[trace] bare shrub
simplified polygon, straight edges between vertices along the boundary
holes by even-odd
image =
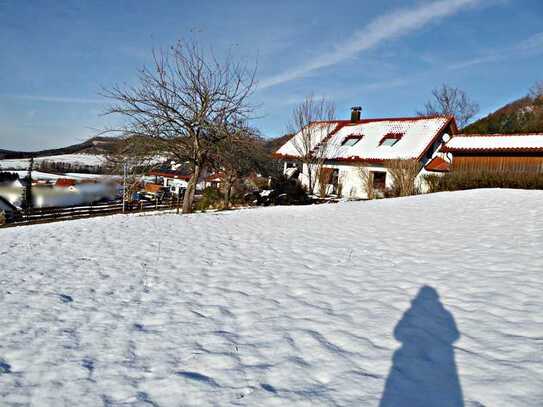
[[[442,182],[441,177],[442,179],[443,175],[431,174],[425,174],[423,178],[428,188],[428,192],[432,193],[440,191],[441,186]]]
[[[421,164],[416,160],[394,159],[396,160],[389,160],[384,164],[393,180],[393,194],[396,196],[407,196],[416,194],[415,180],[421,169]]]
[[[450,191],[485,188],[501,188],[524,189],[543,189],[543,173],[521,173],[509,170],[493,171],[486,169],[474,169],[456,170],[441,176],[431,175],[426,175],[424,178],[430,187],[430,192]]]
[[[357,167],[357,172],[361,182],[362,189],[366,194],[368,199],[375,199],[375,190],[373,184],[373,173],[366,167]]]
[[[327,195],[329,185],[332,178],[332,175],[333,169],[329,168],[321,167],[318,172],[317,177],[318,177],[319,197],[324,199]]]
[[[530,88],[530,92],[529,95],[534,102],[543,100],[543,81],[538,81]]]

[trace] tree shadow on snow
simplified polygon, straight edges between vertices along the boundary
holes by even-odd
[[[392,366],[387,379],[379,407],[402,406],[432,407],[436,406],[451,407],[463,407],[464,403],[454,355],[453,343],[459,339],[460,335],[452,314],[444,308],[435,289],[428,286],[423,286],[394,329],[394,337],[403,344],[393,355]]]

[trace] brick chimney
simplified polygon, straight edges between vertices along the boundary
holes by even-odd
[[[360,106],[356,106],[351,108],[351,122],[357,122],[361,120],[361,115],[362,107]]]

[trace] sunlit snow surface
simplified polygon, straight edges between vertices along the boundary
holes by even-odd
[[[280,207],[194,215],[117,216],[0,230],[0,405],[73,406],[320,405],[363,406],[540,406],[543,398],[543,191],[480,190],[385,200],[304,207]]]

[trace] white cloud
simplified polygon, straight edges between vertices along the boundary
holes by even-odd
[[[336,46],[331,52],[326,52],[315,58],[310,60],[298,67],[265,79],[259,83],[259,89],[263,89],[303,77],[313,71],[336,64],[354,56],[361,52],[375,47],[385,41],[406,35],[441,18],[453,15],[465,8],[478,3],[482,0],[442,0],[427,4],[423,4],[413,8],[397,10],[393,12],[376,18],[363,29],[355,32],[348,43]]]
[[[507,47],[503,49],[496,50],[474,58],[466,60],[450,65],[449,68],[454,70],[461,69],[481,64],[489,63],[510,58],[514,56],[520,56],[533,55],[543,51],[543,32],[539,32],[523,40],[512,46]]]
[[[533,35],[520,43],[519,44],[516,48],[524,50],[528,50],[541,49],[543,48],[543,32],[540,32]]]

